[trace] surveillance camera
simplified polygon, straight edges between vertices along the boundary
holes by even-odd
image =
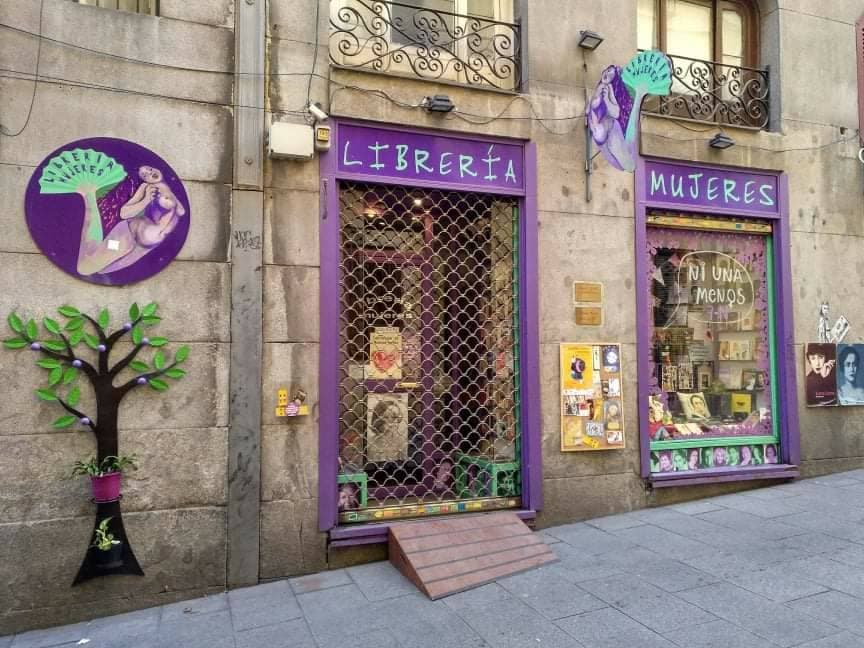
[[[323,111],[319,104],[309,102],[308,111],[314,116],[317,121],[324,121],[328,119],[329,115]]]

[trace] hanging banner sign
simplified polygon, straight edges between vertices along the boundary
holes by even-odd
[[[616,169],[631,172],[635,171],[638,154],[638,132],[641,107],[646,95],[668,96],[670,92],[672,81],[672,65],[664,53],[657,51],[645,51],[636,55],[623,69],[615,65],[607,67],[603,72],[588,107],[588,124],[593,140],[609,163]]]
[[[405,180],[442,182],[473,187],[484,187],[514,191],[524,191],[523,148],[520,144],[513,144],[380,128],[341,123],[338,128],[338,166],[340,172]]]

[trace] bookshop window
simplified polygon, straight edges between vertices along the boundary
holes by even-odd
[[[745,232],[712,231],[709,219],[693,219],[694,223],[708,223],[703,230],[652,226],[648,231],[649,306],[652,335],[650,349],[652,372],[648,414],[652,472],[690,471],[737,468],[777,462],[777,418],[773,374],[773,286],[768,268],[773,264],[769,224],[750,223]],[[662,224],[663,217],[649,217],[649,223]]]

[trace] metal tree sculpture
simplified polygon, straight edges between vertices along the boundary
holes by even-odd
[[[62,306],[57,310],[66,321],[62,326],[58,321],[47,317],[41,322],[48,335],[40,337],[39,327],[32,318],[25,323],[14,311],[8,316],[8,325],[17,336],[3,342],[7,349],[31,349],[41,355],[36,364],[47,371],[47,386],[36,390],[37,397],[43,401],[59,404],[66,412],[52,423],[55,428],[68,428],[77,424],[92,430],[96,438],[98,462],[118,454],[118,421],[119,407],[124,397],[134,389],[147,385],[159,393],[170,387],[163,377],[179,380],[187,373],[178,366],[188,358],[189,348],[182,345],[176,352],[173,362],[168,361],[162,347],[169,343],[165,337],[146,337],[144,329],[158,324],[162,319],[156,315],[158,304],[152,303],[140,309],[137,303],[129,308],[129,319],[116,331],[109,333],[110,313],[103,308],[96,319],[71,306]],[[97,512],[93,535],[94,541],[101,522],[123,545],[122,559],[106,565],[91,542],[73,585],[98,576],[121,573],[143,575],[126,536],[123,526],[119,500],[111,502],[97,502]],[[78,410],[82,390],[77,382],[81,373],[88,379],[95,395],[96,413],[95,418]],[[113,366],[109,366],[110,353],[128,333],[134,347]],[[127,368],[137,374],[115,386],[115,379]],[[157,348],[148,363],[138,356],[147,346]],[[88,357],[89,361],[77,353],[83,342]]]

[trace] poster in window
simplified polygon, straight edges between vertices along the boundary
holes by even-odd
[[[805,346],[805,390],[806,406],[811,407],[837,406],[837,382],[835,369],[837,361],[837,345],[826,343],[810,343]]]
[[[368,394],[367,399],[367,461],[374,463],[382,463],[392,461],[406,461],[408,453],[408,393],[398,394]]]
[[[559,348],[561,416],[561,452],[619,449],[625,447],[622,394],[621,356],[619,344],[562,344]]]
[[[400,329],[395,327],[375,327],[370,334],[369,361],[366,372],[366,379],[376,380],[401,379],[403,359],[402,354],[402,337]]]

